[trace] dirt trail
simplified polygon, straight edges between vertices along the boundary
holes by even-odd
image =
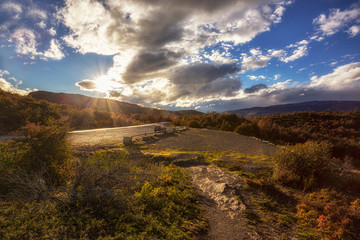
[[[202,129],[190,129],[185,132],[168,137],[157,140],[155,144],[160,147],[178,149],[188,150],[203,151],[216,151],[220,152],[224,151],[229,152],[234,152],[252,155],[262,155],[269,156],[278,149],[277,147],[259,140],[245,136],[229,132],[225,132],[212,130]]]
[[[188,167],[187,170],[191,173],[194,186],[198,189],[203,210],[209,221],[209,230],[206,236],[203,236],[199,239],[206,240],[213,240],[220,239],[224,240],[251,239],[260,239],[257,233],[247,228],[243,215],[244,210],[246,210],[246,206],[242,200],[241,192],[241,188],[244,183],[240,177],[226,172],[216,167],[202,166]]]
[[[276,239],[276,237],[260,235],[248,226],[245,211],[247,210],[246,201],[246,196],[243,196],[246,184],[242,177],[225,171],[217,167],[209,166],[208,162],[201,165],[198,160],[201,156],[194,157],[189,154],[187,160],[178,162],[176,155],[173,163],[179,166],[186,167],[187,171],[191,174],[194,186],[197,188],[200,196],[200,201],[204,215],[208,218],[209,228],[208,233],[200,238],[202,240],[215,240],[219,239],[224,240],[257,239]],[[159,139],[151,143],[159,147],[175,149],[199,151],[231,152],[249,155],[255,155],[270,156],[277,150],[276,146],[261,141],[256,139],[232,133],[218,131],[199,129],[191,129],[185,132]],[[184,154],[180,158],[187,158]]]

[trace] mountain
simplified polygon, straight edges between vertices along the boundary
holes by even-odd
[[[133,114],[148,114],[157,115],[161,114],[167,116],[175,114],[181,116],[185,114],[188,115],[192,115],[203,114],[200,112],[192,110],[172,111],[157,109],[153,108],[143,107],[138,105],[111,99],[99,98],[95,98],[82,95],[78,94],[58,93],[51,92],[45,91],[36,91],[34,92],[30,92],[28,95],[36,99],[41,100],[45,100],[49,102],[60,104],[64,104],[69,105],[83,109],[88,108],[99,110],[104,110],[118,113]]]
[[[306,102],[290,104],[279,105],[275,105],[266,107],[257,107],[227,111],[227,113],[234,113],[246,117],[252,117],[282,113],[287,113],[300,112],[307,111],[312,112],[335,111],[333,112],[351,111],[356,109],[360,109],[360,101],[312,101],[310,102]]]

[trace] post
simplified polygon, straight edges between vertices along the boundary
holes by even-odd
[[[128,145],[132,143],[132,137],[124,137],[123,139],[123,143],[124,145]]]

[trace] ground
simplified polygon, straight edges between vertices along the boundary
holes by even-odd
[[[295,201],[291,194],[265,181],[271,176],[273,163],[271,157],[278,147],[263,141],[233,133],[203,129],[188,129],[188,130],[161,136],[138,138],[131,148],[133,156],[146,156],[150,159],[166,164],[172,163],[185,168],[191,175],[194,187],[199,190],[200,202],[204,215],[208,220],[209,229],[207,233],[197,237],[197,239],[207,240],[218,239],[230,240],[235,239],[296,239],[292,229]],[[84,140],[82,135],[80,143]],[[76,139],[72,141],[77,144]]]
[[[179,166],[185,167],[192,177],[194,186],[198,190],[203,213],[208,220],[209,228],[207,233],[198,239],[222,239],[226,240],[237,239],[296,239],[290,228],[294,212],[288,212],[295,203],[291,195],[272,185],[267,186],[261,179],[271,177],[273,164],[270,157],[279,147],[262,141],[233,133],[202,129],[190,129],[183,132],[147,139],[139,142],[142,154],[153,155],[156,160],[166,164],[173,163]],[[273,204],[273,209],[264,209],[265,204]]]

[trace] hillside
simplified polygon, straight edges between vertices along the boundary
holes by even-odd
[[[356,109],[360,109],[360,101],[310,101],[312,102],[307,102],[291,104],[277,105],[270,106],[266,107],[257,107],[227,111],[227,113],[234,113],[246,117],[252,117],[268,115],[280,113],[285,113],[302,112],[306,111],[311,112],[321,112],[325,111],[340,112],[344,112],[351,111]]]
[[[181,116],[186,114],[187,115],[192,115],[201,114],[201,112],[196,111],[192,110],[174,111],[143,107],[138,105],[119,101],[111,99],[99,98],[95,98],[82,95],[78,94],[58,93],[43,91],[29,92],[29,96],[34,97],[33,98],[59,104],[64,104],[69,105],[83,109],[87,108],[112,112],[116,113],[133,114],[144,114],[157,115],[170,116],[174,114]]]
[[[199,112],[190,110],[175,112],[141,107],[137,105],[113,100],[92,98],[80,95],[59,93],[43,92],[30,93],[28,97],[0,90],[0,135],[9,133],[15,131],[29,123],[45,125],[53,124],[54,121],[67,124],[73,129],[88,129],[110,127],[118,127],[141,124],[168,121],[174,116],[182,116],[185,114],[199,114]]]
[[[78,94],[58,93],[43,91],[29,92],[29,96],[34,97],[33,98],[59,104],[64,104],[69,105],[83,109],[85,108],[89,108],[98,110],[102,110],[119,113],[136,114],[163,114],[168,115],[171,113],[168,111],[142,107],[138,105],[114,100],[110,99],[98,98],[94,98]]]

